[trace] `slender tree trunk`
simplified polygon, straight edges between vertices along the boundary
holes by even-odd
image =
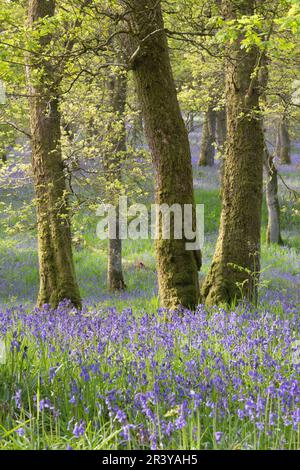
[[[282,164],[291,164],[291,145],[290,138],[287,121],[285,117],[283,117],[280,121],[278,126],[277,147],[277,154]]]
[[[220,162],[220,175],[221,187],[223,187],[224,168],[224,164],[226,151],[227,129],[227,121],[226,110],[224,107],[223,109],[216,111],[216,135],[217,149],[219,154]]]
[[[282,244],[280,221],[280,208],[278,194],[278,173],[274,161],[274,156],[269,151],[266,140],[266,130],[264,126],[263,116],[261,116],[261,125],[264,141],[264,164],[266,175],[266,200],[268,212],[268,224],[266,238],[268,244]],[[260,90],[261,97],[267,107],[267,97],[266,93],[269,76],[269,59],[265,53],[262,58],[259,76]]]
[[[139,102],[138,103],[137,91],[138,90],[134,89],[134,105],[135,112],[133,117],[131,131],[127,136],[127,140],[131,146],[135,149],[140,149],[144,148],[145,141],[144,137],[143,118]]]
[[[217,111],[216,114],[216,139],[217,147],[220,152],[224,152],[227,136],[227,121],[226,112],[225,108],[222,109]]]
[[[114,120],[119,122],[121,126],[115,136],[113,143],[113,150],[114,154],[108,156],[106,163],[108,170],[108,181],[113,186],[109,189],[111,200],[115,200],[116,207],[118,207],[118,199],[119,193],[114,189],[115,183],[120,183],[122,176],[122,164],[126,151],[126,139],[125,112],[127,88],[127,77],[122,73],[111,78],[109,82],[109,86],[111,106]],[[108,287],[112,290],[122,290],[126,288],[124,280],[122,265],[122,241],[119,236],[119,221],[117,217],[116,239],[109,239],[108,258],[108,268],[107,275]]]
[[[208,305],[224,303],[229,304],[236,299],[244,297],[255,301],[257,297],[257,286],[259,278],[260,259],[261,211],[263,188],[263,161],[264,145],[260,119],[256,116],[259,109],[259,96],[258,81],[256,77],[256,68],[259,51],[254,47],[249,51],[241,47],[242,35],[232,45],[228,46],[228,59],[226,63],[226,90],[227,112],[227,148],[224,169],[221,221],[218,240],[212,265],[203,286],[203,295]],[[223,4],[225,17],[230,20],[245,15],[252,15],[254,11],[254,0],[242,0],[235,2],[224,0]]]
[[[132,9],[131,16],[132,27],[136,34],[130,38],[131,52],[130,62],[136,79],[138,93],[144,118],[146,135],[153,159],[156,176],[156,203],[171,206],[178,203],[182,209],[184,204],[194,205],[193,182],[191,156],[187,132],[180,111],[170,63],[167,40],[164,28],[160,3],[155,0],[132,0],[130,4]],[[156,243],[157,265],[160,298],[162,306],[173,309],[180,305],[187,307],[193,307],[198,303],[199,295],[198,269],[201,265],[201,255],[199,251],[186,251],[186,241],[184,234],[179,241],[172,236],[170,240],[163,239],[162,234],[161,218],[158,218],[159,238]]]
[[[66,185],[61,150],[61,131],[60,127],[61,119],[59,108],[59,92],[54,82],[56,77],[53,65],[45,59],[32,54],[29,60],[28,74],[30,93],[30,112],[32,143],[32,160],[37,210],[40,288],[37,302],[39,306],[47,303],[55,308],[63,299],[69,299],[76,308],[82,306],[78,287],[76,280],[72,253],[70,223]],[[38,28],[38,23],[46,17],[52,17],[55,13],[55,2],[51,0],[29,0],[29,24],[33,29]],[[40,36],[39,43],[44,54],[50,46],[51,35]]]
[[[266,197],[268,212],[267,242],[269,244],[277,244],[282,245],[283,241],[281,235],[280,210],[280,207],[278,195],[278,174],[277,169],[274,162],[274,158],[265,146],[265,166],[267,179],[266,184]]]
[[[142,116],[139,112],[135,117],[134,119],[131,136],[131,144],[135,150],[143,147],[144,142],[143,135],[143,123]]]
[[[126,287],[123,274],[122,261],[122,241],[119,237],[119,232],[118,225],[119,221],[117,217],[117,228],[116,239],[109,239],[108,260],[108,272],[107,276],[108,282],[108,287],[113,291],[117,291],[124,290]]]
[[[210,106],[205,114],[204,124],[202,130],[202,139],[200,153],[199,166],[214,166],[215,147],[216,139],[216,112]]]

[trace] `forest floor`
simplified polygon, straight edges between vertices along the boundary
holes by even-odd
[[[119,295],[111,294],[106,287],[107,245],[96,238],[97,216],[84,211],[74,217],[75,259],[77,273],[85,308],[82,312],[75,312],[65,303],[56,311],[33,309],[39,283],[35,231],[7,233],[0,221],[0,345],[5,338],[7,362],[0,364],[0,449],[221,449],[300,449],[300,426],[299,351],[295,350],[300,332],[300,225],[299,208],[286,186],[300,190],[299,171],[300,158],[296,156],[292,165],[279,168],[284,181],[280,181],[284,246],[267,246],[265,242],[267,215],[265,204],[263,210],[262,266],[259,307],[240,304],[227,311],[217,308],[207,311],[200,305],[195,314],[187,311],[171,315],[158,307],[154,251],[151,241],[125,241],[124,246],[124,267],[127,290]],[[213,256],[220,214],[220,197],[218,169],[195,169],[196,201],[205,205],[205,239],[202,276],[207,272]],[[1,197],[8,205],[12,200],[12,193],[2,192]],[[19,215],[17,211],[9,222],[15,229]],[[13,194],[17,202],[25,193]]]
[[[73,223],[74,229],[76,269],[84,304],[90,306],[105,305],[119,307],[133,306],[152,309],[158,307],[154,247],[151,240],[125,241],[123,247],[124,268],[127,287],[125,293],[113,294],[106,289],[107,243],[99,240],[96,234],[98,219],[96,214],[83,210],[75,216]],[[298,292],[300,288],[300,231],[299,198],[297,203],[293,195],[286,187],[300,191],[300,155],[293,155],[293,164],[279,167],[281,178],[279,182],[282,211],[282,228],[285,245],[281,247],[268,247],[265,242],[265,236],[267,221],[267,210],[264,202],[263,208],[262,256],[261,294],[269,290],[277,289]],[[26,305],[33,305],[37,295],[38,281],[38,265],[35,230],[30,230],[18,232],[19,215],[17,209],[8,224],[12,229],[12,235],[6,232],[0,221],[0,306],[21,304]],[[205,243],[203,251],[203,264],[201,276],[207,274],[212,258],[217,236],[221,207],[218,168],[195,168],[195,186],[196,202],[205,206]],[[5,204],[11,204],[11,193],[2,194],[0,189],[0,199],[3,199]],[[18,207],[18,198],[25,196],[17,190],[16,207]]]

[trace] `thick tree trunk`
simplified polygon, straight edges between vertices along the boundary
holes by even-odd
[[[287,121],[285,117],[283,117],[280,121],[278,125],[277,148],[277,155],[279,158],[281,163],[284,164],[291,164],[291,145],[288,127]]]
[[[205,114],[205,117],[202,129],[202,140],[201,145],[199,162],[199,166],[214,166],[215,147],[216,141],[216,112],[210,106]]]
[[[169,205],[178,204],[183,208],[184,203],[194,205],[193,182],[191,158],[187,132],[180,111],[170,63],[167,40],[164,28],[160,3],[155,0],[132,0],[130,4],[132,9],[131,17],[132,27],[138,36],[130,38],[132,56],[130,62],[136,79],[138,92],[143,114],[147,139],[151,151],[156,173],[156,203]],[[186,237],[179,240],[171,236],[170,240],[163,239],[162,235],[161,218],[159,218],[159,238],[156,244],[158,278],[160,299],[162,306],[173,309],[180,305],[187,307],[193,307],[198,303],[199,295],[198,269],[201,265],[201,255],[199,251],[186,251]]]
[[[202,292],[208,305],[224,303],[229,304],[236,299],[245,297],[252,301],[257,299],[257,286],[259,278],[260,261],[261,210],[263,190],[263,161],[264,145],[260,119],[256,116],[259,109],[259,100],[258,81],[255,74],[259,51],[254,47],[249,51],[241,47],[242,36],[228,47],[228,59],[226,63],[227,138],[227,148],[224,168],[222,209],[219,235],[212,265],[208,275],[204,283]],[[233,19],[245,15],[252,15],[254,11],[254,0],[242,0],[237,3],[227,0],[223,0],[224,14],[227,19]]]
[[[277,169],[274,162],[274,158],[265,146],[265,167],[267,180],[266,183],[266,197],[268,212],[267,242],[269,244],[277,244],[281,245],[283,242],[281,235],[280,210],[280,207],[278,195],[278,174]]]
[[[59,102],[59,93],[54,83],[56,75],[53,66],[45,59],[38,59],[33,54],[29,59],[28,75],[30,92],[30,112],[32,143],[32,160],[37,210],[40,288],[37,302],[39,306],[48,303],[54,308],[64,299],[70,300],[74,306],[81,307],[81,301],[75,275],[72,252],[70,224],[66,185],[63,165],[60,140],[61,138]],[[55,2],[51,0],[29,0],[29,23],[33,28],[37,28],[39,20],[55,15]],[[40,37],[39,44],[45,53],[51,41],[51,34]]]
[[[117,208],[119,193],[114,189],[115,183],[120,183],[122,176],[122,164],[126,151],[126,141],[125,112],[127,88],[127,77],[122,73],[111,78],[109,82],[109,87],[111,106],[114,120],[119,122],[121,126],[115,136],[113,143],[113,155],[108,155],[105,163],[108,169],[107,175],[108,180],[112,187],[108,190],[110,193],[110,201],[114,200]],[[122,290],[126,288],[124,280],[122,265],[122,241],[119,236],[119,219],[117,222],[116,239],[109,239],[107,280],[109,289],[114,290]]]

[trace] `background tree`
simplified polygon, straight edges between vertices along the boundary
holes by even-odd
[[[280,118],[278,124],[277,139],[276,148],[276,152],[279,159],[282,164],[291,164],[291,144],[290,137],[287,120],[285,113]]]
[[[274,156],[271,154],[266,145],[265,150],[265,159],[264,164],[266,171],[266,197],[268,212],[267,243],[272,244],[283,244],[281,233],[280,210],[280,206],[278,192],[278,172],[276,166],[274,162]]]
[[[118,213],[119,209],[118,198],[122,193],[116,189],[121,182],[122,178],[122,163],[126,157],[127,146],[126,145],[126,132],[125,113],[127,90],[127,74],[123,70],[115,73],[108,79],[108,86],[112,112],[114,123],[110,123],[113,127],[114,138],[112,142],[112,146],[107,154],[104,162],[108,179],[108,186],[107,190],[110,197],[110,201],[113,201]],[[119,217],[117,214],[116,225],[116,238],[109,238],[108,243],[108,285],[111,290],[122,290],[126,287],[123,274],[122,263],[122,242],[119,231]]]
[[[280,208],[278,192],[278,172],[274,160],[274,155],[270,152],[267,140],[267,133],[264,124],[264,115],[267,114],[268,107],[267,98],[267,94],[269,79],[270,62],[267,55],[263,54],[261,61],[261,65],[259,73],[259,81],[261,100],[260,104],[261,108],[261,123],[264,139],[264,167],[266,175],[266,200],[268,212],[268,223],[266,237],[268,244],[282,244],[280,216]]]
[[[204,121],[202,129],[202,138],[201,145],[199,162],[199,166],[214,166],[214,159],[216,147],[216,128],[217,120],[216,112],[213,108],[213,106],[209,106],[209,107],[205,114]]]

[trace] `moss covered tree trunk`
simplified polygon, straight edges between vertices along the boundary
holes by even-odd
[[[249,51],[241,47],[242,33],[241,36],[228,47],[228,58],[226,62],[227,139],[227,144],[222,193],[222,208],[219,234],[216,249],[211,268],[204,283],[202,293],[208,305],[224,303],[228,304],[238,298],[245,297],[251,300],[256,300],[260,266],[261,205],[263,192],[263,161],[264,145],[260,119],[257,113],[259,109],[259,95],[256,69],[259,51],[254,47]],[[254,0],[241,0],[237,2],[223,0],[224,15],[229,20],[254,13]]]
[[[111,129],[114,135],[112,143],[112,153],[106,157],[106,161],[108,181],[110,185],[108,192],[110,195],[110,201],[115,201],[115,206],[118,207],[118,201],[119,193],[117,189],[122,178],[122,162],[126,153],[126,138],[125,113],[127,86],[127,76],[122,72],[112,77],[109,81],[109,90],[111,106],[114,121],[117,122],[117,129]],[[109,289],[114,290],[123,290],[126,286],[124,280],[122,265],[122,241],[119,235],[119,220],[117,215],[117,221],[116,238],[109,239],[107,280]]]
[[[32,53],[28,60],[28,73],[30,96],[30,113],[32,144],[32,161],[37,211],[39,268],[40,284],[37,304],[41,306],[46,303],[55,308],[61,300],[69,299],[75,307],[81,307],[81,300],[75,274],[72,252],[70,222],[66,184],[60,143],[61,135],[60,123],[61,119],[59,107],[59,94],[55,77],[55,68],[47,59],[45,53],[50,50],[51,34],[39,36],[38,43],[44,53],[44,57]],[[30,0],[28,13],[30,26],[37,31],[44,18],[55,16],[55,2],[51,0]]]
[[[283,117],[280,121],[278,125],[277,148],[277,155],[279,158],[281,163],[284,164],[291,164],[291,145],[289,131],[287,122],[286,117]]]
[[[267,240],[267,244],[277,244],[281,245],[283,242],[281,235],[280,208],[278,193],[278,172],[274,162],[274,157],[270,153],[266,147],[265,149],[265,157],[266,183],[266,197],[268,212]]]
[[[194,205],[193,182],[191,157],[187,132],[180,111],[170,63],[167,40],[164,27],[160,3],[155,0],[132,0],[130,4],[132,9],[130,15],[132,30],[135,35],[130,38],[131,57],[130,61],[136,81],[139,98],[144,118],[146,135],[154,163],[156,178],[156,203],[169,205],[178,204],[182,207],[185,203]],[[159,289],[159,293],[162,306],[172,308],[179,306],[192,307],[196,305],[199,299],[199,292],[198,271],[201,265],[201,256],[199,251],[186,251],[186,237],[176,241],[173,236],[168,240],[163,239],[161,231],[161,218],[159,218],[159,238],[156,244],[157,265]]]
[[[201,145],[199,162],[199,166],[214,166],[215,147],[216,141],[216,112],[210,106],[205,114],[204,122],[202,129],[202,138]]]

